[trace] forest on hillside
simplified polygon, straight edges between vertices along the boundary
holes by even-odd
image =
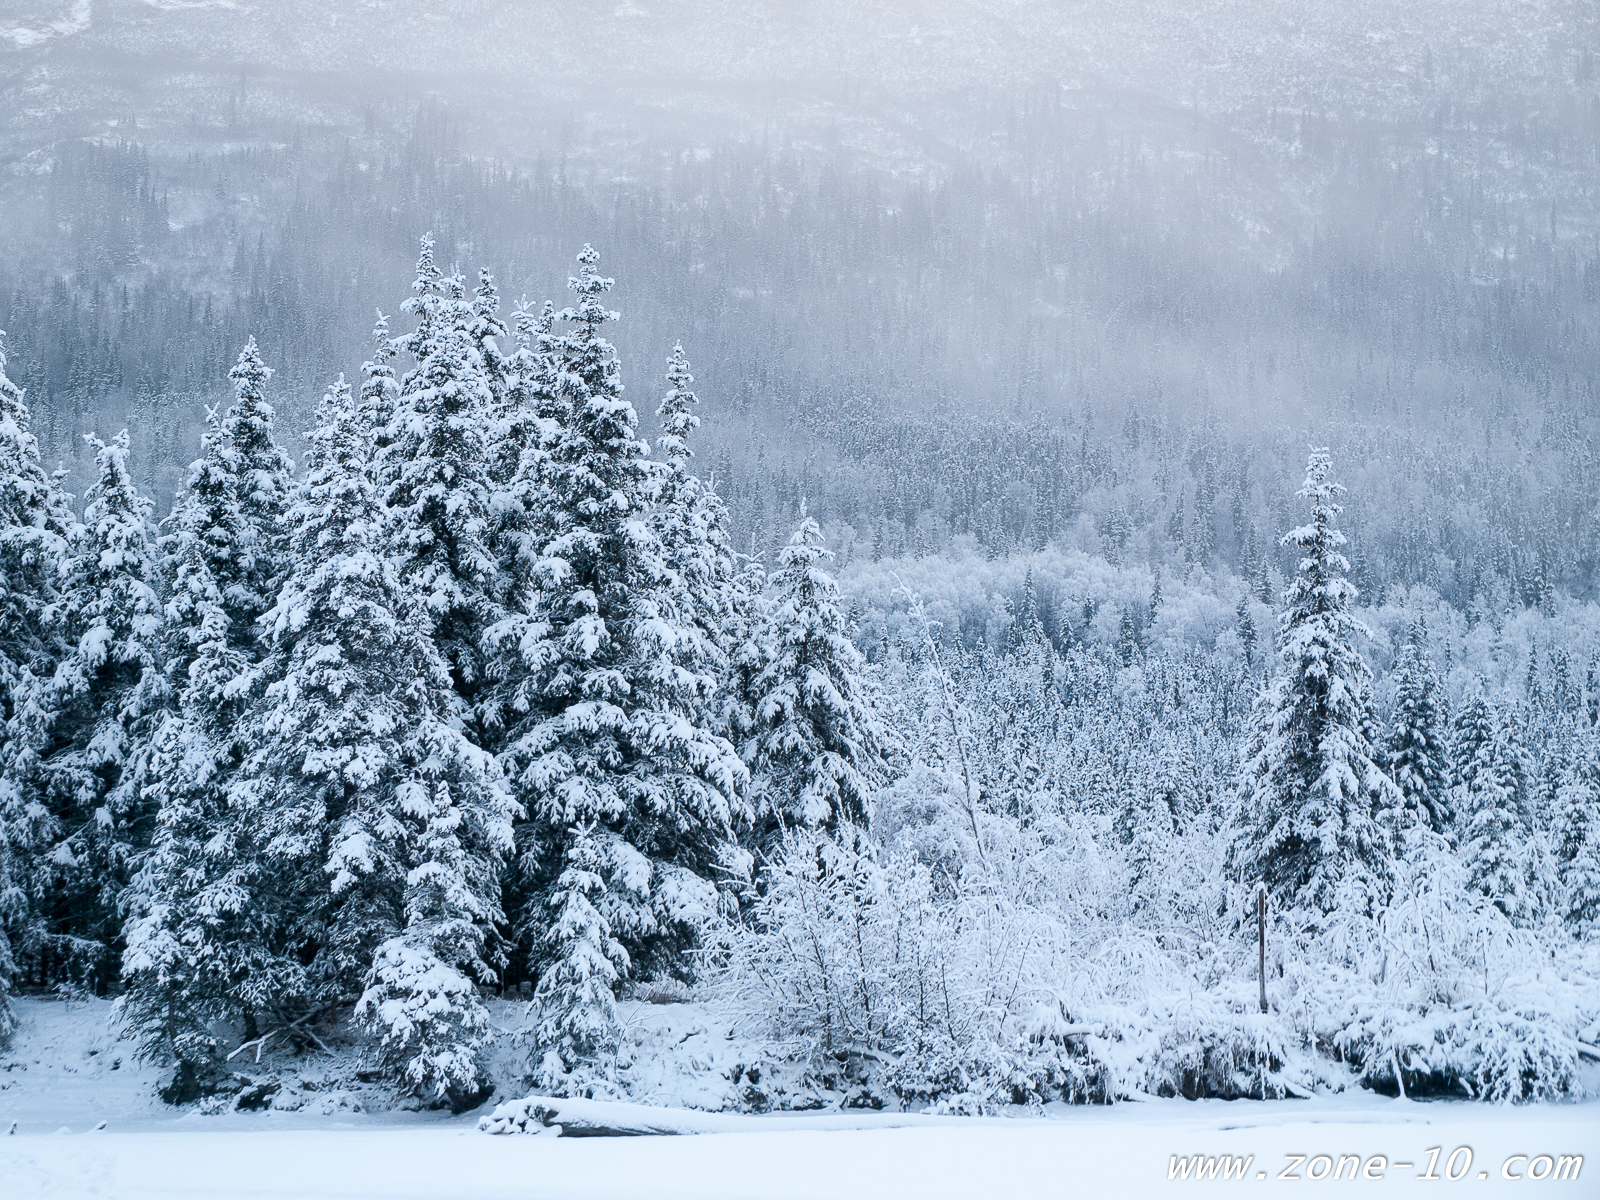
[[[370,134],[269,124],[238,150],[151,155],[136,123],[93,139],[58,141],[19,162],[6,197],[9,255],[0,269],[0,311],[19,384],[33,395],[44,456],[87,478],[82,428],[130,426],[144,486],[164,501],[179,488],[205,405],[226,397],[219,382],[246,336],[277,363],[286,438],[308,427],[325,380],[363,350],[372,296],[400,294],[415,235],[433,229],[446,266],[490,267],[513,296],[540,289],[585,238],[630,267],[621,298],[634,324],[621,345],[632,361],[659,358],[676,338],[694,345],[718,418],[705,453],[734,509],[741,549],[775,550],[803,498],[844,554],[906,557],[970,545],[1000,556],[1056,544],[1164,569],[1255,576],[1290,566],[1274,534],[1289,521],[1293,476],[1308,440],[1332,446],[1369,502],[1356,513],[1354,575],[1367,597],[1424,584],[1458,607],[1538,604],[1543,591],[1595,596],[1592,470],[1600,277],[1586,211],[1554,200],[1542,212],[1510,199],[1523,182],[1486,171],[1479,111],[1369,137],[1361,125],[1308,112],[1265,112],[1249,131],[1117,128],[1114,115],[1050,93],[996,98],[987,118],[1006,129],[1001,151],[966,151],[936,175],[902,178],[852,170],[843,154],[731,142],[688,154],[650,147],[624,184],[588,162],[545,157],[516,168],[464,154],[454,116],[435,108],[376,123]],[[1595,154],[1594,110],[1575,109],[1539,143],[1526,123],[1504,152],[1576,180]]]

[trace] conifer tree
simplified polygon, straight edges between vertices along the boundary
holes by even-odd
[[[505,386],[496,394],[496,408],[489,414],[491,511],[487,542],[497,566],[493,594],[498,612],[511,614],[532,612],[538,602],[538,565],[549,536],[550,451],[564,428],[564,407],[557,388],[559,353],[554,305],[547,301],[537,316],[523,305],[514,316],[517,348],[500,369]],[[497,683],[491,695],[478,706],[485,730],[496,750],[504,750],[505,727],[514,720],[515,699],[527,676],[514,649],[491,645],[489,668]]]
[[[1600,746],[1591,733],[1566,767],[1556,792],[1551,830],[1562,900],[1562,918],[1569,932],[1581,938],[1600,935]]]
[[[262,359],[254,338],[250,338],[229,374],[235,389],[235,401],[222,419],[222,429],[235,456],[233,465],[238,481],[238,501],[249,539],[249,553],[240,582],[248,590],[256,616],[270,606],[282,570],[284,553],[282,516],[293,486],[293,462],[276,440],[273,408],[265,399],[265,387],[273,372]]]
[[[371,358],[363,363],[358,412],[362,425],[369,433],[374,452],[379,451],[388,444],[390,427],[399,397],[399,384],[395,377],[392,361],[396,353],[396,347],[389,334],[388,317],[378,309],[373,332],[373,353]]]
[[[871,794],[881,771],[881,730],[864,694],[861,676],[865,662],[845,632],[836,582],[823,566],[831,557],[816,520],[803,514],[801,523],[780,555],[780,569],[772,576],[773,594],[763,633],[767,660],[754,683],[754,729],[743,750],[753,778],[753,795],[768,831],[783,823],[830,829],[841,821],[864,825],[870,811]]]
[[[1236,609],[1236,629],[1244,649],[1246,666],[1254,666],[1256,660],[1258,635],[1254,621],[1250,611],[1250,598],[1247,593],[1240,599]]]
[[[492,494],[485,431],[494,403],[478,328],[488,317],[475,313],[460,275],[445,275],[434,262],[432,236],[423,238],[412,294],[402,308],[417,317],[417,327],[397,344],[415,360],[401,382],[386,440],[374,466],[391,516],[392,548],[405,582],[421,596],[432,621],[431,636],[449,666],[456,689],[471,706],[484,684],[484,633],[498,614],[491,595],[497,565],[488,545]]]
[[[515,383],[515,352],[507,353],[499,344],[509,335],[507,327],[499,315],[500,302],[498,290],[489,271],[482,268],[470,307],[471,315],[467,325],[467,332],[483,365],[485,382],[490,394],[489,406],[492,412],[503,408],[505,394]]]
[[[1332,912],[1340,885],[1348,880],[1376,895],[1388,873],[1388,850],[1374,813],[1397,804],[1395,786],[1374,760],[1376,752],[1368,739],[1370,671],[1356,645],[1367,632],[1350,612],[1356,589],[1344,577],[1350,566],[1340,549],[1346,540],[1333,523],[1341,509],[1335,498],[1345,490],[1331,479],[1331,463],[1326,450],[1312,450],[1300,496],[1310,501],[1312,522],[1285,535],[1282,542],[1301,551],[1298,572],[1285,592],[1279,632],[1280,672],[1258,702],[1255,727],[1242,779],[1242,803],[1232,848],[1233,867],[1244,884],[1262,881],[1284,902],[1312,917]]]
[[[1032,652],[1048,640],[1041,615],[1032,567],[1026,570],[1022,597],[1007,632],[1007,651],[1014,653]],[[1159,577],[1157,577],[1157,588],[1159,591]]]
[[[744,768],[732,746],[707,728],[699,712],[716,683],[707,669],[702,631],[682,613],[650,514],[660,468],[647,458],[632,406],[624,399],[614,349],[603,336],[603,325],[617,317],[601,301],[613,283],[596,272],[597,255],[587,245],[579,256],[580,273],[569,282],[578,302],[560,315],[573,329],[559,339],[557,383],[564,422],[549,452],[542,521],[552,534],[541,550],[539,608],[503,623],[496,636],[518,650],[526,675],[508,761],[530,814],[519,871],[524,940],[538,945],[542,1010],[569,1013],[568,981],[606,975],[561,956],[599,946],[619,976],[630,969],[679,969],[694,923],[716,906],[713,869],[731,844],[733,825],[743,812]],[[605,935],[544,938],[555,896],[558,910],[580,912],[579,895],[610,927]],[[565,1087],[578,1063],[556,1056],[567,1075],[546,1082]],[[580,990],[603,1008],[601,983]]]
[[[1540,898],[1535,884],[1536,848],[1532,845],[1528,806],[1528,764],[1510,714],[1495,711],[1480,692],[1465,706],[1458,728],[1457,755],[1471,747],[1470,757],[1457,758],[1454,802],[1458,813],[1458,838],[1463,864],[1473,885],[1514,921],[1529,922],[1537,918]]]
[[[285,565],[284,508],[293,490],[292,463],[276,441],[273,410],[264,397],[270,374],[252,337],[231,372],[236,399],[225,415],[209,409],[202,449],[160,541],[167,596],[165,608],[167,687],[177,706],[163,716],[152,738],[146,797],[157,813],[152,846],[129,890],[122,970],[127,990],[122,1003],[145,1056],[177,1068],[168,1095],[177,1100],[195,1098],[217,1055],[214,1023],[242,1015],[251,1028],[260,1009],[271,1007],[297,979],[296,967],[275,950],[276,916],[260,899],[262,858],[233,790],[249,747],[245,726],[263,647],[257,625],[270,605]]]
[[[58,639],[44,627],[44,610],[57,596],[75,522],[69,498],[43,469],[24,393],[6,374],[5,334],[0,330],[0,721],[9,721],[14,714],[14,690],[25,672],[39,678],[51,673],[61,649]]]
[[[476,1057],[489,1023],[473,984],[495,981],[494,924],[500,920],[499,873],[510,842],[513,805],[492,760],[462,736],[460,705],[415,601],[385,553],[386,516],[368,472],[369,436],[342,377],[323,401],[311,442],[308,477],[287,517],[291,569],[269,617],[271,649],[259,672],[267,682],[247,722],[252,748],[232,797],[262,858],[257,900],[276,916],[272,949],[288,965],[270,974],[280,998],[309,1011],[365,986],[359,1011],[381,1043],[381,1058],[408,1090],[430,1101],[462,1102],[477,1092],[483,1073]]]
[[[603,912],[609,891],[606,881],[607,867],[596,842],[594,825],[579,825],[573,829],[564,867],[546,902],[551,920],[544,937],[550,967],[539,982],[541,1020],[537,1040],[544,1051],[538,1074],[550,1086],[575,1086],[589,1093],[609,1091],[603,1059],[616,1045],[619,1034],[614,991],[627,972],[631,961]]]
[[[1384,744],[1384,763],[1405,804],[1396,819],[1397,832],[1421,821],[1436,833],[1449,833],[1453,823],[1449,802],[1449,752],[1444,740],[1438,696],[1439,683],[1424,647],[1425,631],[1418,621],[1409,627],[1406,643],[1394,671],[1396,693],[1395,706]]]
[[[658,444],[662,469],[656,477],[652,511],[665,585],[665,600],[690,631],[675,655],[684,670],[703,681],[701,693],[695,697],[697,713],[705,717],[714,701],[713,688],[728,672],[740,615],[734,609],[744,601],[744,591],[735,584],[737,565],[731,544],[728,513],[718,493],[690,471],[693,453],[688,440],[700,422],[693,410],[699,399],[691,389],[693,378],[681,344],[677,343],[669,360],[666,376],[669,390],[657,409],[664,430]]]
[[[22,903],[23,858],[46,844],[45,809],[27,800],[11,761],[15,749],[9,728],[16,715],[19,690],[31,692],[37,680],[50,676],[63,649],[56,632],[46,627],[45,612],[58,597],[74,522],[68,498],[42,467],[23,391],[6,376],[5,334],[0,330],[0,1045],[8,1038],[14,1021],[7,998],[14,973],[13,940],[28,938],[31,923],[28,905]]]
[[[1470,777],[1472,766],[1496,736],[1496,715],[1486,696],[1486,681],[1480,676],[1475,687],[1455,716],[1451,729],[1449,753],[1449,782],[1453,804],[1460,818],[1459,803],[1461,793]]]
[[[241,504],[238,451],[211,408],[202,449],[160,541],[169,597],[165,606],[167,678],[177,706],[164,715],[152,739],[152,765],[144,793],[157,814],[153,842],[127,894],[122,971],[127,990],[121,1004],[144,1057],[176,1067],[168,1097],[178,1102],[196,1098],[219,1049],[212,1025],[240,1015],[253,982],[269,990],[270,915],[254,902],[259,863],[228,793],[246,748],[241,735],[256,644],[254,625],[261,612],[259,542]]]
[[[155,588],[157,569],[149,534],[150,501],[137,492],[127,468],[128,440],[126,430],[108,445],[90,434],[86,439],[96,449],[96,480],[87,493],[84,524],[75,528],[70,563],[59,600],[46,614],[68,648],[50,678],[32,681],[13,727],[12,777],[48,815],[48,841],[35,861],[30,889],[45,941],[58,961],[71,962],[81,981],[100,982],[107,951],[119,938],[118,894],[128,880],[134,858],[149,843],[154,816],[141,792],[149,766],[150,737],[164,702],[165,682],[160,661],[162,618]]]

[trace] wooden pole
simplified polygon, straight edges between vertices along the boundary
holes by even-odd
[[[1265,928],[1266,894],[1264,885],[1258,889],[1257,905],[1258,925],[1258,970],[1260,1011],[1265,1014],[1268,1010],[1265,982]]]

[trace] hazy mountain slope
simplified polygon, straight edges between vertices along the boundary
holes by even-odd
[[[78,0],[9,0],[0,6],[0,37],[19,50],[67,39],[117,51],[297,69],[376,67],[449,73],[491,71],[532,84],[542,77],[597,78],[625,86],[649,82],[769,84],[823,78],[866,82],[915,93],[1053,78],[1068,84],[1095,80],[1224,107],[1262,96],[1292,105],[1352,102],[1387,109],[1426,104],[1442,90],[1469,100],[1491,87],[1497,95],[1557,93],[1579,73],[1595,44],[1596,6],[1585,0],[1507,5],[1478,0],[1361,0],[1289,6],[1269,0],[1142,0],[1048,3],[1032,0],[895,0],[871,5],[831,0],[647,0],[598,5],[571,0],[294,0],[249,4],[225,0],[99,0],[91,6]]]

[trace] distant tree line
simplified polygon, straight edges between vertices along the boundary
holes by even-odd
[[[153,157],[137,145],[57,144],[49,173],[7,201],[18,257],[0,270],[0,321],[12,332],[16,380],[30,392],[44,457],[88,478],[81,428],[129,425],[142,487],[163,501],[182,485],[181,464],[238,346],[251,335],[279,368],[280,407],[293,430],[310,424],[321,387],[365,338],[367,299],[401,288],[413,230],[433,227],[449,257],[492,258],[499,278],[532,287],[585,235],[628,264],[629,361],[689,337],[720,414],[703,455],[734,510],[734,540],[771,556],[798,517],[801,499],[846,558],[915,556],[970,542],[1003,557],[1054,542],[1178,573],[1197,568],[1281,581],[1293,568],[1274,535],[1289,518],[1289,473],[1311,426],[1354,471],[1365,496],[1352,575],[1369,599],[1424,583],[1458,606],[1549,605],[1552,594],[1595,595],[1593,360],[1600,314],[1600,268],[1559,207],[1531,219],[1492,174],[1467,169],[1490,136],[1550,159],[1552,187],[1587,170],[1593,112],[1550,114],[1568,137],[1467,108],[1369,140],[1357,126],[1305,111],[1260,113],[1263,161],[1230,142],[1201,157],[1152,158],[1142,143],[1052,97],[994,103],[999,150],[961,154],[929,181],[881,179],[819,152],[728,146],[707,157],[672,155],[618,185],[571,161],[550,158],[518,172],[463,156],[458,131],[440,110],[423,108],[408,129],[351,137],[298,129],[228,156]],[[1284,219],[1241,247],[1235,217],[1256,190],[1302,174],[1319,168],[1315,228]]]

